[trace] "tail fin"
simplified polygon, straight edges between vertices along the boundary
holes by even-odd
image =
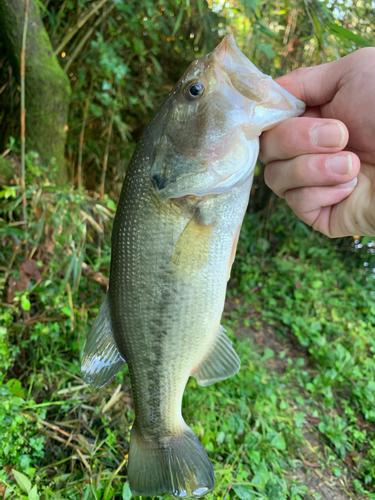
[[[162,438],[157,441],[144,437],[134,425],[131,432],[128,472],[129,485],[133,495],[146,496],[155,496],[164,493],[168,493],[178,498],[199,498],[213,490],[215,483],[212,465],[198,438],[186,424],[180,434],[166,438]]]

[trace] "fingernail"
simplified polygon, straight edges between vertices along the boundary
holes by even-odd
[[[352,189],[356,186],[358,182],[358,178],[356,177],[351,181],[347,183],[341,184],[339,184],[339,187],[350,189]]]
[[[350,175],[352,172],[352,159],[351,155],[339,155],[341,156],[336,156],[327,160],[326,165],[329,171],[336,174],[343,174]]]
[[[335,124],[325,124],[317,126],[316,128],[312,130],[311,135],[313,141],[317,146],[329,148],[330,147],[340,147],[343,143],[345,135],[345,130],[342,125],[337,123]]]

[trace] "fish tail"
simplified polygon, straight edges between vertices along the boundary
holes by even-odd
[[[145,437],[134,424],[131,432],[128,471],[129,485],[133,495],[146,496],[155,496],[164,493],[168,493],[178,498],[199,498],[213,490],[215,483],[212,465],[200,441],[191,429],[185,424],[180,433],[172,436],[159,439]]]

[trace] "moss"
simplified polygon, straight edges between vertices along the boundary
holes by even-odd
[[[0,184],[7,184],[13,177],[13,168],[11,162],[6,159],[7,158],[0,157]]]
[[[30,1],[25,66],[26,96],[26,149],[38,152],[42,160],[47,163],[54,157],[59,168],[53,179],[59,184],[63,184],[67,177],[65,158],[64,154],[65,150],[66,133],[64,129],[66,124],[71,92],[69,79],[59,64],[54,52],[49,38],[40,18],[39,9],[34,1]],[[24,0],[1,0],[0,5],[0,35],[3,39],[19,74],[19,69],[23,23],[23,16]]]
[[[45,29],[36,31],[28,46],[28,50],[38,54],[33,61],[29,60],[26,66],[26,144],[28,149],[38,151],[42,159],[47,161],[54,156],[59,167],[58,171],[60,184],[66,180],[66,171],[64,154],[66,137],[66,132],[64,128],[66,124],[71,92],[70,83],[68,77],[60,66],[52,50],[51,43]]]

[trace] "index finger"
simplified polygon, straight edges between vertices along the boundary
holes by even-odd
[[[260,153],[259,157],[262,162],[267,164],[272,161],[279,160],[284,160],[305,154],[330,153],[341,151],[347,144],[349,135],[346,126],[338,120],[307,117],[290,118],[272,129],[262,134],[260,138]]]

